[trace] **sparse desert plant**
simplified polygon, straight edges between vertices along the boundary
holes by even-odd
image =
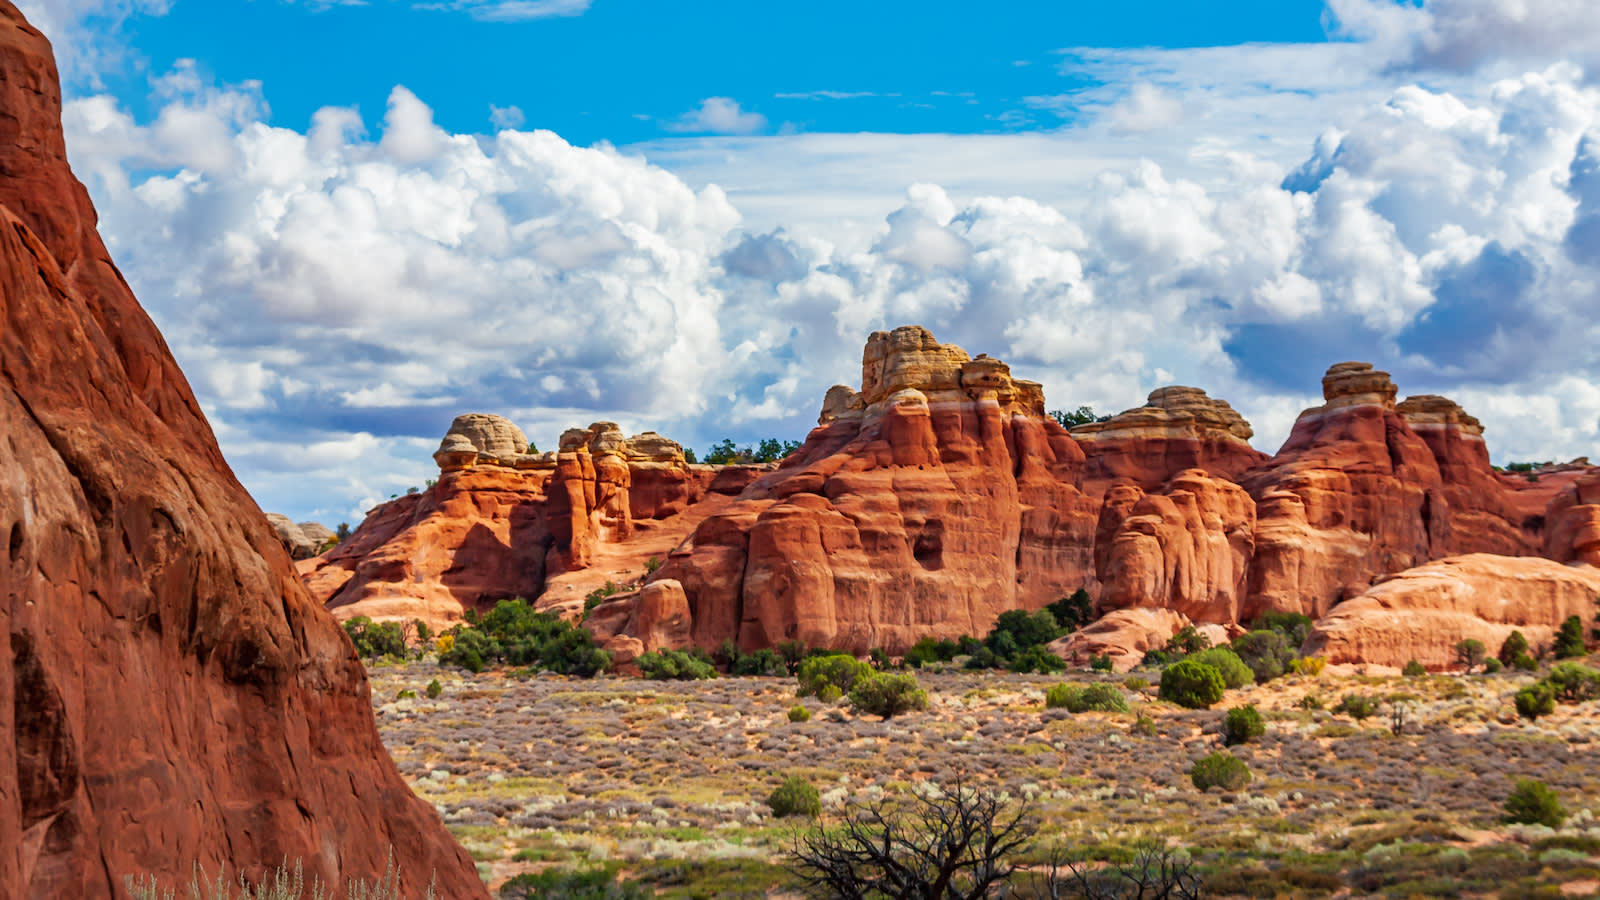
[[[418,695],[415,690],[407,689],[402,689],[397,693],[396,698],[397,700],[416,699]]]
[[[802,723],[808,721],[811,717],[810,711],[803,705],[796,704],[790,708],[787,714],[788,720],[792,723]]]
[[[1119,689],[1110,684],[1093,684],[1084,688],[1068,698],[1066,708],[1074,714],[1091,711],[1106,712],[1128,712],[1130,708],[1125,698]]]
[[[1566,662],[1555,665],[1543,681],[1554,689],[1556,700],[1562,703],[1573,704],[1584,702],[1600,696],[1600,672],[1573,662]]]
[[[1131,728],[1132,732],[1143,736],[1152,737],[1158,735],[1158,730],[1155,720],[1141,712],[1136,718]]]
[[[769,676],[780,677],[787,674],[787,666],[784,660],[775,650],[763,648],[752,653],[741,655],[731,669],[732,673],[739,676]]]
[[[652,574],[660,569],[663,564],[660,558],[656,556],[651,556],[646,561],[644,567],[647,574]]]
[[[941,788],[915,791],[906,802],[894,803],[881,797],[849,810],[837,827],[815,827],[797,838],[792,854],[793,871],[819,896],[846,898],[889,897],[922,898],[980,898],[996,895],[1017,871],[1016,857],[1035,831],[1029,806],[1012,804],[1001,794],[970,788],[960,777]]]
[[[425,695],[431,699],[437,699],[443,692],[443,686],[437,678],[433,678],[425,688]]]
[[[403,626],[397,622],[375,622],[367,616],[356,616],[343,623],[343,628],[355,647],[357,654],[363,658],[402,657],[406,656],[406,645]]]
[[[1160,698],[1190,709],[1206,709],[1221,699],[1226,689],[1222,674],[1215,667],[1189,659],[1185,659],[1173,664],[1163,671],[1159,691]]]
[[[1047,606],[1059,626],[1070,632],[1079,629],[1093,621],[1092,601],[1086,588],[1080,588],[1071,595]]]
[[[784,662],[788,674],[795,675],[798,671],[800,663],[806,658],[806,647],[803,641],[797,640],[787,640],[777,644],[775,649]]]
[[[1188,660],[1212,666],[1222,675],[1225,686],[1229,689],[1239,689],[1255,683],[1254,673],[1233,650],[1227,647],[1213,647],[1191,655]]]
[[[857,681],[873,673],[871,666],[850,656],[841,655],[811,656],[801,662],[797,675],[798,685],[797,696],[803,697],[815,695],[826,701],[823,690],[830,687],[836,690],[835,700],[852,689]]]
[[[297,860],[291,869],[287,863],[265,873],[259,882],[252,883],[240,874],[236,880],[230,880],[224,871],[213,881],[202,866],[196,865],[184,895],[187,900],[252,900],[334,900],[335,890],[322,884],[320,879],[312,878],[308,895],[301,862]],[[402,900],[399,886],[400,874],[391,849],[384,874],[374,881],[353,878],[347,883],[344,897],[348,900]],[[173,888],[162,889],[154,876],[124,876],[124,886],[132,900],[174,900],[175,892]],[[436,888],[431,883],[423,895],[424,900],[436,900]]]
[[[1572,659],[1587,655],[1587,648],[1585,644],[1583,622],[1579,616],[1573,615],[1564,620],[1557,633],[1554,644],[1554,654],[1556,659]]]
[[[1469,674],[1486,659],[1486,647],[1480,640],[1468,638],[1457,642],[1453,648],[1456,660],[1464,669]]]
[[[773,814],[778,817],[803,816],[814,818],[820,815],[821,811],[820,793],[814,785],[802,778],[796,777],[788,777],[768,796],[767,803]]]
[[[914,710],[926,709],[928,705],[928,694],[920,688],[915,678],[908,674],[873,673],[857,680],[849,693],[850,705],[858,712],[879,716],[886,719]]]
[[[1109,654],[1091,655],[1090,662],[1090,666],[1091,670],[1109,672],[1114,670],[1114,664],[1112,659]]]
[[[1556,696],[1556,689],[1548,683],[1541,682],[1520,688],[1514,696],[1515,707],[1519,715],[1532,721],[1554,712]]]
[[[1297,658],[1291,665],[1291,669],[1294,674],[1312,677],[1320,676],[1327,664],[1327,658],[1319,656]]]
[[[843,691],[836,685],[828,684],[816,693],[817,699],[824,703],[836,703],[844,697]]]
[[[1492,656],[1486,658],[1483,665],[1483,671],[1485,675],[1498,673],[1503,670],[1504,666],[1497,658]]]
[[[1051,686],[1046,692],[1045,703],[1047,709],[1067,709],[1072,700],[1083,690],[1080,686],[1064,683]]]
[[[1067,667],[1065,661],[1058,656],[1041,646],[1032,646],[1019,651],[1012,656],[1006,667],[1010,671],[1018,673],[1035,673],[1044,674],[1062,671]]]
[[[1357,694],[1346,694],[1332,710],[1335,713],[1347,715],[1359,722],[1377,713],[1378,701],[1369,696]]]
[[[1425,676],[1427,673],[1426,667],[1417,660],[1413,658],[1406,663],[1402,670],[1402,676],[1413,678]]]
[[[1141,691],[1149,686],[1149,681],[1145,677],[1137,675],[1129,675],[1123,681],[1124,688],[1134,691]]]
[[[708,663],[680,650],[666,649],[658,652],[647,652],[639,655],[635,660],[635,664],[646,678],[652,680],[700,680],[716,678],[716,669]]]
[[[1053,855],[1042,885],[1037,885],[1034,895],[1044,897],[1070,897],[1088,900],[1132,900],[1136,898],[1166,898],[1170,900],[1197,900],[1206,893],[1200,878],[1194,871],[1191,859],[1185,854],[1175,852],[1159,841],[1153,839],[1140,842],[1128,852],[1102,865],[1072,860],[1060,861],[1062,854],[1059,850]]]
[[[1316,694],[1308,693],[1300,698],[1295,704],[1298,708],[1309,711],[1318,711],[1325,709],[1325,704],[1321,697]]]
[[[1195,762],[1189,773],[1192,782],[1200,791],[1215,787],[1220,787],[1226,790],[1238,790],[1250,782],[1253,777],[1246,763],[1226,751],[1217,751],[1206,756]]]
[[[929,636],[920,639],[906,652],[903,658],[904,663],[913,668],[921,668],[929,663],[953,661],[960,653],[960,646],[956,641],[949,639],[939,639]]]
[[[1555,792],[1542,782],[1531,779],[1519,779],[1504,803],[1505,821],[1515,824],[1536,824],[1554,828],[1560,827],[1565,818],[1565,813]]]
[[[1230,709],[1226,714],[1223,721],[1223,735],[1224,743],[1230,746],[1250,742],[1263,736],[1265,732],[1265,723],[1261,715],[1253,704]]]
[[[1295,647],[1290,645],[1288,637],[1282,631],[1263,629],[1244,634],[1232,642],[1231,648],[1252,672],[1257,683],[1266,683],[1287,673],[1296,656]]]
[[[500,900],[648,900],[656,895],[652,888],[631,880],[619,879],[617,866],[582,869],[569,869],[551,868],[537,873],[525,872],[511,878],[499,890]]]

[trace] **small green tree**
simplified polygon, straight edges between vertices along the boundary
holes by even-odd
[[[436,699],[443,693],[443,689],[442,685],[438,679],[434,678],[428,684],[425,689],[426,696],[431,699]]]
[[[1470,674],[1475,668],[1482,664],[1486,656],[1486,647],[1479,639],[1462,639],[1454,645],[1454,651],[1457,662],[1461,664],[1466,672]]]
[[[907,674],[894,674],[874,673],[858,679],[849,694],[850,704],[856,711],[879,716],[886,719],[914,710],[926,709],[928,705],[928,694],[920,688],[914,676]]]
[[[635,663],[645,678],[652,680],[698,680],[716,678],[716,670],[712,665],[681,650],[666,649],[658,652],[648,652],[641,654],[635,659]]]
[[[1290,645],[1288,637],[1281,631],[1262,629],[1249,632],[1234,640],[1231,645],[1234,652],[1252,672],[1256,683],[1264,684],[1287,673],[1296,655],[1295,648]]]
[[[1233,650],[1226,647],[1213,647],[1190,655],[1188,660],[1212,666],[1222,675],[1225,686],[1229,689],[1239,689],[1253,684],[1255,680],[1254,673]]]
[[[1121,691],[1113,685],[1105,684],[1092,684],[1077,692],[1067,699],[1066,708],[1074,714],[1092,711],[1105,712],[1128,712],[1130,707]]]
[[[1245,762],[1224,751],[1218,751],[1206,756],[1194,763],[1189,773],[1193,784],[1202,791],[1216,786],[1231,791],[1241,789],[1252,780],[1253,776]]]
[[[1600,672],[1573,662],[1564,662],[1554,666],[1544,680],[1554,691],[1556,700],[1562,703],[1573,704],[1580,703],[1600,697]]]
[[[1557,633],[1554,645],[1554,654],[1557,659],[1572,659],[1587,655],[1587,648],[1585,644],[1583,623],[1579,616],[1573,615],[1564,620]]]
[[[814,818],[821,814],[820,794],[816,787],[800,777],[788,777],[769,796],[767,802],[774,815],[779,817],[802,816]]]
[[[1529,654],[1529,644],[1526,638],[1520,630],[1514,630],[1503,642],[1496,656],[1505,667],[1516,667],[1517,657]]]
[[[811,713],[805,706],[796,704],[790,708],[787,715],[788,719],[791,723],[802,723],[808,721],[811,717]]]
[[[858,680],[872,674],[872,666],[847,655],[810,656],[800,663],[797,678],[799,685],[797,696],[803,697],[815,695],[826,701],[824,694],[827,688],[834,688],[834,699],[852,690]]]
[[[1427,674],[1426,668],[1417,660],[1413,658],[1406,663],[1402,670],[1402,675],[1406,677],[1421,677]]]
[[[1554,828],[1560,827],[1566,816],[1556,794],[1541,781],[1520,778],[1506,800],[1504,806],[1506,822],[1517,824],[1536,824]]]
[[[1223,735],[1224,743],[1230,746],[1256,740],[1265,734],[1265,724],[1263,718],[1254,705],[1247,705],[1230,709],[1224,717],[1223,726]]]
[[[1068,709],[1073,699],[1082,692],[1082,688],[1076,685],[1062,683],[1051,686],[1046,693],[1045,704],[1047,709]]]
[[[1374,699],[1365,695],[1353,694],[1346,694],[1334,708],[1333,712],[1347,715],[1359,722],[1363,721],[1377,712],[1378,702]]]
[[[1532,721],[1536,721],[1540,717],[1554,713],[1556,692],[1552,685],[1541,682],[1520,688],[1514,696],[1515,707],[1519,715]]]
[[[1221,699],[1227,688],[1222,675],[1215,667],[1185,658],[1163,670],[1159,691],[1160,698],[1188,708],[1197,709],[1208,708]]]

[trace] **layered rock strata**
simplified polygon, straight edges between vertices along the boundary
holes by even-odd
[[[790,640],[863,652],[874,646],[900,652],[925,635],[982,634],[1003,610],[1042,607],[1091,580],[1096,506],[1079,488],[1084,457],[1076,441],[1045,413],[1040,385],[1014,378],[1005,363],[939,342],[924,328],[912,326],[871,335],[864,350],[860,391],[838,386],[829,391],[816,430],[779,469],[750,485],[727,512],[704,521],[655,577],[680,584],[689,609],[691,641],[707,647],[729,637],[748,649]]]
[[[1533,648],[1548,650],[1562,621],[1575,614],[1587,623],[1593,619],[1600,590],[1600,570],[1589,566],[1569,566],[1541,558],[1510,558],[1482,553],[1439,560],[1395,574],[1339,605],[1317,622],[1303,649],[1306,653],[1324,656],[1332,663],[1364,663],[1400,667],[1414,659],[1433,671],[1456,667],[1455,645],[1464,639],[1481,640],[1492,657],[1512,631],[1521,631]]]
[[[1201,388],[1170,386],[1152,391],[1144,407],[1128,410],[1108,420],[1074,427],[1070,433],[1082,444],[1086,457],[1085,488],[1098,495],[1118,481],[1132,482],[1147,491],[1155,490],[1180,471],[1196,469],[1230,480],[1269,458],[1248,444],[1254,432],[1248,422],[1224,400],[1211,398]]]
[[[68,169],[60,124],[60,92],[48,44],[8,0],[0,0],[0,445],[0,530],[8,546],[0,571],[0,830],[0,896],[46,900],[109,900],[123,895],[123,876],[150,873],[168,884],[187,883],[194,865],[254,875],[289,858],[326,883],[381,875],[391,847],[404,857],[403,892],[419,897],[432,876],[442,897],[488,897],[469,856],[448,836],[432,806],[413,796],[378,739],[363,668],[334,618],[309,598],[267,520],[234,478],[190,389],[158,332],[134,299],[97,236],[88,195]]]

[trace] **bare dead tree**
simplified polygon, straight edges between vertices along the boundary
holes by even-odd
[[[1034,823],[1029,803],[1012,804],[993,791],[975,788],[960,774],[941,790],[920,792],[899,804],[880,799],[854,807],[837,827],[817,826],[796,838],[792,868],[812,889],[824,896],[852,900],[887,898],[894,900],[979,900],[1003,889],[1018,868],[1011,858],[1031,838]]]
[[[1128,863],[1095,866],[1063,860],[1058,848],[1037,893],[1052,899],[1077,898],[1084,900],[1197,900],[1203,896],[1203,887],[1188,858],[1179,855],[1159,841],[1145,841],[1137,845]]]

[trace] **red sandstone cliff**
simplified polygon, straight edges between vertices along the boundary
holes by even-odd
[[[487,897],[468,855],[447,835],[434,810],[408,790],[378,740],[363,670],[334,619],[307,595],[267,520],[234,479],[180,370],[105,253],[87,194],[68,169],[60,125],[60,94],[49,46],[8,0],[0,0],[0,441],[0,534],[7,538],[0,620],[8,637],[0,646],[0,896],[69,900],[121,896],[123,875],[150,872],[171,884],[188,878],[193,863],[253,872],[288,857],[328,881],[380,873],[391,845],[405,859],[407,892],[418,893],[435,873],[444,897]]]

